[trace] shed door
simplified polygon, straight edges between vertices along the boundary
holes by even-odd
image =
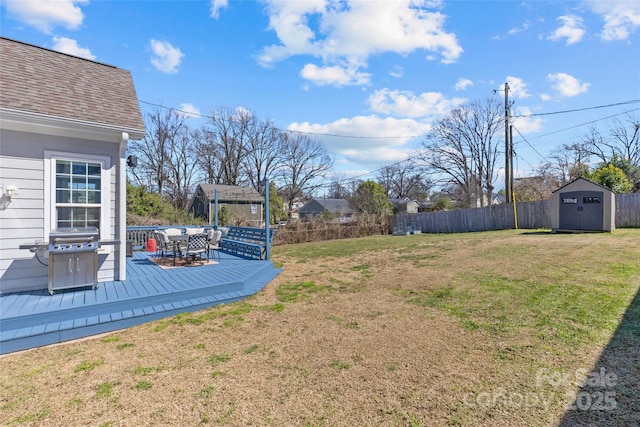
[[[559,227],[562,229],[579,230],[603,230],[603,192],[589,191],[582,191],[580,192],[570,192],[560,193],[560,198]]]

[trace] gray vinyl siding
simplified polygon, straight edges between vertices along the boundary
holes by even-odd
[[[119,165],[119,148],[118,144],[4,130],[0,130],[0,186],[11,184],[17,186],[17,194],[6,208],[0,211],[0,293],[47,288],[48,268],[40,264],[32,252],[18,249],[20,244],[29,243],[39,240],[48,243],[48,236],[45,236],[45,178],[45,151],[73,153],[79,157],[85,155],[110,156],[110,222],[109,239],[116,239],[117,219],[117,172]],[[108,253],[99,253],[99,264],[98,281],[114,280],[118,252],[112,245]],[[45,257],[44,262],[49,262]]]

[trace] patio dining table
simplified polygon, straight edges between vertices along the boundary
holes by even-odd
[[[176,263],[176,253],[180,253],[180,258],[182,257],[181,244],[187,244],[189,236],[185,234],[178,234],[176,235],[168,235],[169,240],[172,244],[173,264],[175,267]]]

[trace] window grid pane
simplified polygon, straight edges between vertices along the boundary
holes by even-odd
[[[56,160],[56,193],[57,227],[84,227],[91,226],[100,227],[101,179],[101,163],[90,162]]]

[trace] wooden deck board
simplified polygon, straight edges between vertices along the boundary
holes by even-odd
[[[217,262],[198,266],[163,269],[148,259],[154,254],[134,251],[134,256],[127,259],[127,280],[123,282],[101,282],[97,290],[91,287],[60,290],[51,295],[46,290],[0,295],[0,354],[49,344],[124,328],[186,311],[193,311],[221,303],[236,301],[253,293],[260,289],[280,272],[269,262],[241,259],[228,254],[222,254],[222,259]]]

